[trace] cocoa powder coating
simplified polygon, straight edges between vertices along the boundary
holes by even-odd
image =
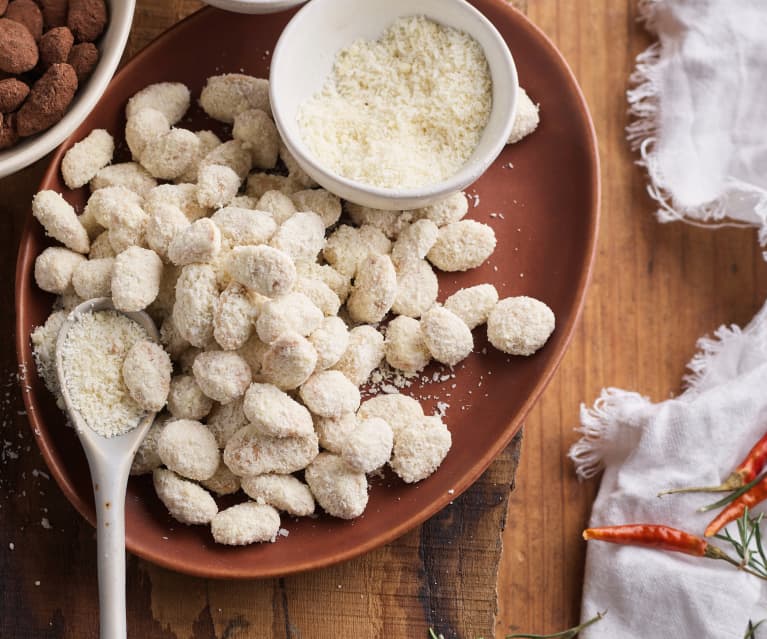
[[[45,28],[50,29],[55,27],[66,26],[67,22],[68,0],[40,0],[40,4]]]
[[[43,35],[40,41],[39,46],[40,59],[44,69],[55,63],[63,63],[67,61],[74,43],[74,36],[66,26],[52,28]]]
[[[16,127],[16,115],[12,113],[10,114],[0,114],[0,150],[13,146],[19,138]]]
[[[99,51],[93,43],[87,42],[74,45],[66,62],[75,69],[79,84],[82,84],[88,78],[98,62],[99,58]]]
[[[27,97],[30,91],[29,87],[23,82],[14,78],[0,79],[0,113],[11,113],[17,110]]]
[[[9,19],[14,20],[24,25],[32,35],[35,41],[39,41],[42,35],[43,29],[43,21],[42,14],[36,3],[32,0],[13,0],[8,6],[4,16]]]
[[[107,11],[104,0],[70,0],[69,5],[67,21],[67,25],[72,32],[78,42],[91,42],[98,38],[105,28],[107,21]]]
[[[38,48],[32,35],[24,25],[16,21],[3,17],[0,21],[0,71],[12,74],[19,74],[29,71],[35,67],[38,61]]]
[[[25,137],[43,130],[60,120],[73,98],[78,85],[77,76],[71,65],[64,63],[55,63],[45,73],[33,86],[29,96],[18,112],[17,125],[19,136]]]
[[[0,150],[13,146],[21,138],[41,132],[55,124],[63,117],[77,90],[92,73],[100,58],[100,52],[93,42],[103,33],[108,21],[108,12],[105,0],[0,0]]]

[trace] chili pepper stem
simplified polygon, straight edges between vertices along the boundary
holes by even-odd
[[[739,497],[747,492],[767,476],[766,472],[762,474],[725,497],[716,502],[702,507],[697,510],[699,512],[706,512],[723,507],[737,500]]]
[[[735,559],[716,546],[710,545],[706,546],[705,557],[714,559],[723,560],[738,568],[740,570],[751,575],[767,581],[767,577],[759,573],[752,570],[742,562]]]
[[[739,472],[732,472],[723,483],[717,486],[686,487],[663,490],[656,495],[659,497],[666,495],[702,492],[727,492],[737,490],[745,485],[743,474]]]

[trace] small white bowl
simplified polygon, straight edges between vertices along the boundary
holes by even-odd
[[[490,21],[465,0],[312,0],[294,16],[284,30],[274,50],[270,74],[270,95],[273,114],[280,133],[287,147],[303,170],[323,187],[348,200],[369,207],[393,210],[411,209],[428,205],[470,185],[492,164],[504,147],[513,125],[518,89],[517,72],[508,46]],[[375,40],[398,18],[413,15],[423,15],[437,22],[467,32],[481,45],[488,62],[493,84],[492,109],[487,126],[473,155],[457,173],[443,182],[415,189],[384,189],[340,176],[320,164],[303,140],[297,118],[301,104],[320,90],[331,72],[336,53],[357,39]]]
[[[294,7],[307,1],[305,0],[204,0],[205,3],[227,11],[246,14],[265,14],[279,12]]]
[[[24,168],[38,160],[55,148],[74,131],[91,111],[103,94],[116,70],[121,58],[130,32],[136,0],[110,0],[108,4],[109,20],[106,30],[99,40],[100,59],[84,86],[80,87],[62,119],[49,129],[25,139],[23,138],[13,147],[0,151],[0,179]]]

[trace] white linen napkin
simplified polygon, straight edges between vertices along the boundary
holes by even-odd
[[[691,361],[686,391],[679,397],[655,404],[637,394],[612,388],[604,391],[592,409],[581,407],[582,439],[569,451],[579,477],[588,478],[605,469],[592,512],[590,526],[642,523],[666,524],[700,535],[717,512],[698,514],[696,508],[720,499],[723,494],[696,494],[656,497],[658,492],[667,488],[697,485],[716,485],[726,478],[767,430],[767,304],[743,331],[736,326],[719,328],[714,337],[698,340],[699,353]],[[742,639],[749,622],[767,618],[767,583],[739,571],[725,562],[648,549],[590,541],[587,552],[582,609],[583,621],[606,609],[608,616],[582,633],[583,639]],[[767,637],[767,632],[760,628],[758,637]],[[729,551],[725,543],[713,541]]]
[[[759,227],[760,242],[767,244],[767,6],[764,0],[639,0],[639,10],[649,30],[657,34],[659,40],[638,57],[628,98],[634,120],[627,129],[629,139],[641,154],[640,164],[646,167],[650,181],[648,191],[660,206],[656,214],[661,222],[681,220],[696,224],[739,224]]]

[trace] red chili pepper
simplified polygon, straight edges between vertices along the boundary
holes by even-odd
[[[583,531],[583,539],[588,540],[594,540],[620,544],[631,545],[682,553],[690,555],[726,561],[740,570],[763,579],[767,579],[735,559],[719,548],[709,543],[706,539],[677,529],[662,525],[644,524],[630,524],[624,525],[594,528],[590,528]]]
[[[696,492],[723,492],[737,490],[755,479],[767,463],[767,432],[752,448],[738,467],[727,477],[723,483],[717,486],[680,488],[662,491],[659,495]]]
[[[706,537],[710,537],[716,534],[729,523],[738,519],[744,514],[746,508],[750,509],[754,506],[767,499],[767,476],[745,493],[736,499],[720,512],[714,520],[709,524],[704,533]]]
[[[583,539],[602,541],[619,544],[632,545],[683,553],[696,556],[720,558],[722,551],[714,546],[710,545],[706,539],[667,526],[646,524],[630,524],[624,525],[584,529]]]

